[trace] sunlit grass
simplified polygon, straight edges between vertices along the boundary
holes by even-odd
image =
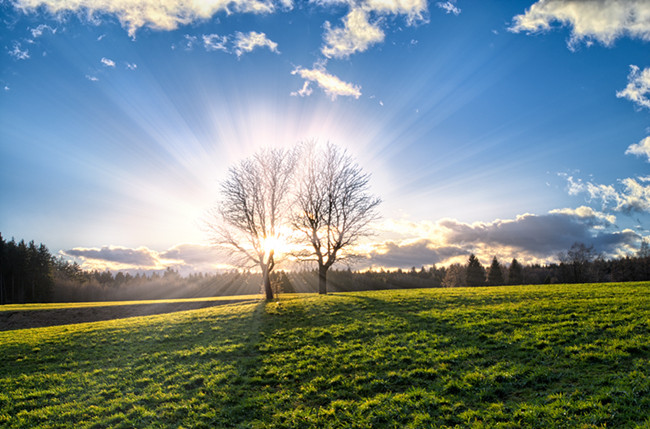
[[[84,308],[95,307],[118,306],[129,305],[152,304],[174,304],[196,302],[226,301],[231,300],[247,300],[260,299],[262,295],[256,294],[254,295],[244,295],[194,298],[168,299],[146,300],[114,301],[81,302],[59,303],[41,303],[19,304],[9,304],[0,306],[0,311],[15,311],[38,310],[45,310],[69,308]]]
[[[414,290],[283,296],[279,301],[238,304],[154,316],[0,333],[0,427],[188,427],[302,428],[342,427],[365,428],[390,427],[646,427],[650,423],[650,283],[629,284],[573,285]]]

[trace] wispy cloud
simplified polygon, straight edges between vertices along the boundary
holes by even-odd
[[[96,76],[89,75],[85,75],[86,79],[87,79],[91,81],[95,82],[99,80]]]
[[[134,37],[138,29],[146,26],[154,29],[173,30],[179,26],[210,18],[218,12],[235,13],[254,13],[258,14],[271,13],[278,9],[287,9],[292,7],[292,2],[288,0],[273,1],[269,0],[216,0],[181,2],[174,0],[141,1],[125,0],[78,0],[74,1],[48,0],[16,0],[15,5],[24,10],[35,10],[42,7],[55,14],[67,12],[79,12],[94,19],[104,14],[115,15],[131,37]]]
[[[113,60],[103,57],[100,61],[104,66],[113,68],[115,67],[115,63]]]
[[[442,2],[438,2],[437,1],[436,6],[446,11],[447,14],[451,14],[458,15],[461,13],[461,9],[456,6],[456,1],[454,0],[449,0],[451,1]]]
[[[325,44],[322,49],[322,54],[329,58],[345,58],[357,52],[362,52],[366,50],[373,44],[384,41],[384,32],[375,24],[370,23],[368,14],[365,10],[358,8],[353,8],[343,20],[344,28],[332,28],[329,22],[325,22],[325,31],[324,38]]]
[[[15,42],[12,49],[8,50],[9,55],[18,60],[25,60],[30,58],[29,52],[27,48],[23,50],[20,43],[19,42]]]
[[[137,65],[136,63],[132,63],[126,62],[125,65],[128,70],[132,70],[133,71],[137,69]]]
[[[570,26],[572,30],[568,43],[569,48],[573,49],[583,41],[588,45],[595,40],[606,46],[611,46],[616,39],[623,36],[628,36],[645,40],[650,40],[650,3],[646,0],[549,0],[540,0],[534,4],[523,14],[515,16],[510,30],[514,32],[521,32],[532,33],[550,31],[552,23],[557,22],[564,26]]]
[[[639,143],[630,145],[626,150],[625,154],[630,154],[643,157],[643,156],[647,157],[647,161],[650,162],[650,135],[641,140]]]
[[[226,45],[228,41],[228,36],[221,36],[217,34],[208,34],[206,35],[202,35],[202,38],[206,51],[221,51],[228,52],[228,49]]]
[[[646,178],[626,178],[619,180],[617,185],[612,185],[598,184],[591,181],[586,182],[578,178],[577,179],[572,176],[565,176],[568,184],[568,191],[570,195],[587,194],[590,201],[596,200],[600,202],[603,208],[607,208],[625,213],[642,212],[650,212],[650,183],[646,184]]]
[[[299,90],[291,93],[292,96],[298,96],[305,97],[310,95],[314,92],[310,85],[310,81],[306,80],[303,84],[303,87]]]
[[[307,69],[299,66],[292,71],[292,74],[298,75],[306,81],[301,90],[291,94],[294,95],[306,96],[311,94],[312,90],[308,84],[314,81],[333,101],[339,96],[350,96],[358,99],[361,95],[361,87],[343,81],[337,77],[328,73],[323,67],[317,64],[311,69]]]
[[[628,76],[628,83],[625,89],[617,92],[616,95],[619,98],[625,98],[636,104],[640,107],[644,107],[650,109],[650,100],[648,96],[650,93],[650,68],[646,68],[641,71],[639,67],[635,65],[630,65],[631,72]]]
[[[33,38],[37,38],[41,37],[44,33],[44,32],[48,31],[53,34],[56,34],[57,29],[44,24],[40,24],[35,28],[31,28],[30,31],[32,35]]]
[[[406,15],[407,19],[407,24],[411,25],[417,22],[426,20],[427,6],[427,0],[368,0],[362,3],[367,11],[371,11],[376,13],[383,14]],[[350,0],[349,4],[355,4],[355,2]]]
[[[244,54],[252,51],[258,47],[267,47],[272,52],[279,53],[277,43],[274,42],[267,38],[266,34],[253,31],[247,33],[237,32],[234,35],[233,46],[234,44],[233,52],[239,57]]]

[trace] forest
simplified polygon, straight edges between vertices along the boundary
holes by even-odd
[[[83,270],[78,264],[53,255],[44,244],[37,244],[33,241],[6,241],[0,234],[0,303],[61,302],[183,298],[256,294],[261,292],[262,279],[259,273],[247,271],[233,271],[217,273],[199,273],[182,276],[171,268],[160,272],[132,274],[121,272]],[[645,241],[635,256],[606,259],[595,253],[592,246],[576,243],[568,250],[558,255],[559,263],[544,265],[523,265],[514,258],[505,264],[494,257],[489,267],[484,267],[472,253],[465,264],[452,264],[447,267],[414,267],[410,269],[355,271],[348,269],[332,270],[328,276],[328,288],[330,292],[394,289],[570,283],[643,281],[650,280],[650,248]],[[271,273],[271,283],[275,293],[303,293],[318,292],[318,269],[305,269],[297,271],[275,271]]]

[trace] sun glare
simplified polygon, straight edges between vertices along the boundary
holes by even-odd
[[[280,237],[276,236],[271,236],[263,240],[263,248],[266,255],[268,255],[272,250],[276,256],[287,254],[291,252],[292,248],[291,244],[284,240]]]

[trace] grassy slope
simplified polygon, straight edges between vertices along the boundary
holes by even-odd
[[[239,304],[157,316],[0,333],[0,426],[17,427],[143,427],[429,427],[460,426],[491,427],[630,427],[650,425],[650,282],[624,285],[587,285],[394,291],[285,297],[276,303]]]

